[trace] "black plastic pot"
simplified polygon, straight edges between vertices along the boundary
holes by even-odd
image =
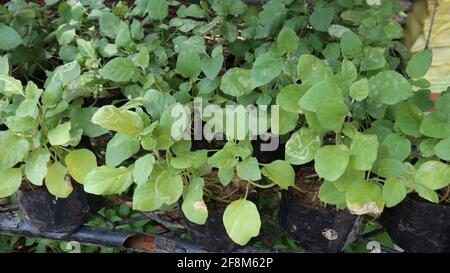
[[[429,203],[425,201],[420,201],[408,196],[401,203],[394,207],[385,209],[382,214],[380,221],[394,242],[407,252],[450,252],[450,207],[442,205]]]
[[[17,200],[24,219],[27,223],[31,225],[41,232],[53,232],[70,233],[81,227],[86,220],[90,212],[99,207],[101,202],[98,197],[93,197],[84,192],[82,186],[74,183],[74,188],[71,194],[66,198],[56,198],[47,191],[34,191],[30,190],[24,191],[19,190],[17,193]]]
[[[183,220],[190,235],[192,239],[193,243],[204,249],[208,251],[215,252],[230,252],[234,250],[240,246],[233,242],[228,235],[225,229],[223,222],[223,215],[226,208],[218,208],[214,209],[208,209],[208,217],[204,225],[200,225],[190,222],[182,212]],[[253,191],[249,193],[248,199],[256,203],[259,197],[258,191],[253,190]]]
[[[362,222],[362,217],[353,215],[346,210],[332,210],[312,208],[306,205],[291,191],[283,190],[278,217],[278,221],[281,228],[302,246],[306,251],[315,252],[340,252],[349,244],[355,240]]]

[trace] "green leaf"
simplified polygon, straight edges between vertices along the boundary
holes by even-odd
[[[255,88],[266,84],[270,82],[277,77],[281,73],[283,65],[283,61],[277,54],[270,52],[266,53],[258,56],[253,64],[251,71],[251,84],[253,88]]]
[[[118,133],[108,142],[106,149],[106,155],[105,157],[106,161],[106,165],[111,168],[116,167],[124,161],[128,159],[139,151],[140,147],[140,142],[138,139]]]
[[[344,172],[349,162],[350,154],[349,149],[344,145],[327,145],[320,148],[315,154],[314,159],[315,163],[314,166],[317,173],[319,177],[324,178],[329,181],[334,181],[338,179]]]
[[[411,142],[406,138],[394,133],[393,133],[386,136],[381,145],[383,149],[387,152],[388,156],[388,157],[396,159],[400,161],[402,161],[406,159],[411,153]]]
[[[234,242],[240,245],[246,245],[250,239],[259,235],[259,233],[261,226],[261,221],[259,213],[254,203],[250,201],[246,200],[237,200],[229,204],[225,210],[223,217],[223,222],[227,233]]]
[[[438,139],[424,139],[424,140],[420,142],[419,147],[420,152],[423,157],[430,157],[434,155],[435,154],[435,150],[434,148],[439,141]]]
[[[361,101],[368,97],[369,91],[369,84],[367,78],[363,78],[353,83],[350,88],[349,93],[350,97],[356,100],[357,101]]]
[[[346,203],[348,208],[352,214],[361,215],[370,213],[379,214],[383,211],[384,205],[384,200],[381,188],[379,184],[375,182],[371,181],[358,181],[353,183],[349,189],[346,193]]]
[[[156,181],[152,180],[140,185],[135,189],[133,196],[133,209],[137,210],[146,211],[153,211],[159,209],[163,204],[162,199],[157,195],[156,190]]]
[[[242,179],[248,181],[257,181],[261,179],[261,173],[257,159],[254,157],[249,157],[238,163],[236,168],[237,172],[237,175]]]
[[[118,26],[119,26],[121,22],[120,18],[115,15],[111,13],[103,13],[100,17],[99,19],[100,33],[110,38],[116,38],[118,30]]]
[[[57,31],[57,38],[59,45],[65,45],[70,43],[75,38],[76,32],[75,28],[69,25],[65,24],[59,27]]]
[[[119,47],[123,47],[127,45],[131,42],[131,38],[129,26],[128,24],[124,22],[120,22],[120,23],[117,27],[117,35],[115,40],[115,44]]]
[[[41,148],[32,151],[26,163],[25,170],[25,174],[27,179],[33,184],[39,186],[43,185],[43,180],[47,173],[47,165],[50,159],[50,153],[47,149]]]
[[[22,43],[22,39],[20,35],[12,28],[8,26],[2,24],[1,26],[0,24],[0,37],[2,37],[0,40],[0,49],[3,50],[10,50],[16,47]]]
[[[134,137],[138,135],[142,132],[143,128],[143,121],[141,117],[136,113],[131,111],[118,108],[112,105],[108,105],[100,108],[94,115],[91,120],[92,122],[110,130],[118,132],[125,135]]]
[[[376,174],[383,177],[387,178],[391,177],[400,176],[404,174],[406,170],[406,168],[405,164],[397,159],[391,158],[384,158],[377,163],[377,167]]]
[[[275,183],[283,189],[287,189],[289,186],[293,186],[295,183],[295,173],[291,165],[285,161],[281,160],[276,160],[268,164],[265,164],[262,170],[261,169],[262,174]]]
[[[9,62],[8,55],[3,55],[5,56],[0,56],[0,75],[8,75],[9,71]]]
[[[232,180],[234,176],[234,167],[228,167],[224,168],[219,168],[218,175],[219,179],[222,184],[222,185],[227,186]]]
[[[86,177],[93,169],[97,167],[97,162],[96,157],[94,153],[87,149],[76,149],[78,150],[73,150],[68,153],[65,158],[65,162],[67,166],[68,173],[71,175],[74,180],[82,184],[84,183]]]
[[[432,62],[432,50],[430,49],[426,49],[426,50],[416,53],[410,60],[407,65],[406,69],[406,73],[412,78],[419,78],[424,76],[427,72],[431,66]]]
[[[283,27],[276,40],[278,48],[284,53],[290,53],[295,51],[299,45],[300,41],[300,39],[295,32],[291,28],[287,27]]]
[[[100,71],[100,75],[105,79],[110,80],[116,82],[127,82],[131,80],[134,74],[135,70],[134,64],[129,58],[121,57],[116,57],[105,64]]]
[[[150,154],[148,154],[136,160],[133,170],[133,178],[137,185],[142,185],[147,182],[148,179],[153,170],[154,165],[156,161],[154,156]]]
[[[275,111],[272,110],[271,121],[271,132],[274,134],[284,135],[294,130],[297,124],[299,117],[298,113],[294,113],[285,111],[281,108],[278,108],[278,115],[274,114]]]
[[[165,204],[169,205],[175,203],[181,196],[183,192],[183,181],[181,176],[177,174],[173,174],[167,170],[163,170],[156,179],[156,191],[157,195]]]
[[[445,120],[443,116],[439,113],[437,112],[433,112],[424,116],[419,129],[422,134],[428,137],[437,138],[441,138],[441,139],[445,138],[450,137],[450,125],[447,120]]]
[[[387,207],[393,207],[397,205],[399,203],[405,198],[407,193],[405,184],[404,184],[403,180],[397,177],[392,177],[387,179],[384,183],[383,190],[383,197],[385,201]]]
[[[91,138],[99,137],[100,136],[106,134],[109,130],[93,123],[91,120],[93,116],[98,109],[97,107],[88,107],[84,108],[72,108],[70,114],[70,118],[72,125],[73,129],[82,129],[83,134]]]
[[[198,77],[201,71],[201,62],[199,54],[194,51],[194,50],[183,47],[183,50],[179,53],[176,65],[177,72],[186,78],[194,78]]]
[[[105,166],[101,166],[93,169],[86,177],[84,183],[84,190],[89,193],[100,195],[104,195],[119,194],[125,191],[132,183],[132,177],[131,170],[127,168],[123,167],[115,168],[109,168]]]
[[[71,139],[70,131],[71,129],[71,125],[70,121],[65,123],[61,124],[52,129],[48,132],[48,139],[50,144],[54,146],[63,146],[69,143]]]
[[[328,181],[324,181],[320,187],[318,196],[321,201],[327,204],[335,205],[339,208],[341,208],[345,207],[346,203],[345,198],[345,192],[342,192],[338,190],[335,186],[333,182]]]
[[[332,68],[323,61],[315,56],[311,55],[301,55],[298,62],[297,66],[297,70],[299,78],[301,79],[302,83],[306,83],[310,85],[313,85],[323,80],[330,78],[333,74]]]
[[[426,187],[419,184],[417,184],[414,189],[418,194],[421,197],[429,201],[437,204],[438,202],[439,204],[439,198],[438,194],[434,191],[429,189]]]
[[[276,99],[276,104],[281,108],[286,111],[294,113],[299,113],[303,110],[299,107],[298,103],[301,97],[305,94],[309,87],[306,85],[291,84],[286,86],[281,89]]]
[[[12,167],[23,160],[26,154],[28,153],[30,146],[29,142],[25,138],[15,135],[8,131],[0,131],[0,170],[7,168],[11,168]]]
[[[362,43],[358,35],[350,31],[346,31],[348,32],[343,33],[340,43],[341,50],[344,57],[350,58],[354,58],[359,55],[362,51]]]
[[[396,123],[399,127],[402,132],[408,135],[415,137],[420,137],[421,135],[420,130],[420,126],[423,119],[423,113],[419,107],[407,102],[399,104],[396,108]]]
[[[170,165],[176,169],[181,169],[198,168],[205,164],[207,160],[207,151],[205,150],[198,150],[192,152],[190,151],[179,154],[175,157],[170,159]]]
[[[23,87],[20,81],[15,79],[12,77],[5,75],[0,75],[0,94],[2,94],[6,96],[6,97],[10,97],[16,95],[22,95],[23,93]]]
[[[319,122],[323,128],[337,132],[341,130],[344,121],[349,111],[348,110],[346,104],[340,101],[327,101],[322,103],[321,103],[316,112],[317,118]]]
[[[301,165],[309,162],[313,160],[315,154],[322,144],[322,140],[321,135],[317,133],[314,129],[304,127],[299,130],[293,133],[289,139],[286,143],[285,150],[285,160],[291,164],[297,165]]]
[[[167,0],[150,0],[152,1],[147,1],[147,6],[149,17],[154,20],[162,20],[168,16],[168,4]]]
[[[357,132],[350,147],[351,158],[350,159],[350,166],[357,170],[371,170],[373,163],[377,160],[378,146],[378,139],[376,135],[369,135],[358,133]]]
[[[415,182],[417,184],[423,185],[429,189],[433,190],[437,190],[445,187],[450,184],[450,168],[447,164],[437,161],[427,161],[420,166],[416,173]]]
[[[441,159],[446,161],[450,161],[450,138],[446,138],[446,139],[441,140],[435,145],[434,150],[434,154]]]
[[[45,183],[46,187],[51,194],[59,198],[66,198],[69,196],[73,189],[70,178],[67,175],[66,177],[67,171],[66,167],[59,162],[55,162],[48,167],[47,173],[45,177]]]
[[[205,184],[203,179],[199,177],[195,177],[191,179],[191,180],[188,188],[186,192],[183,197],[182,211],[188,220],[196,224],[201,225],[205,224],[208,217],[208,211],[205,203],[203,200],[203,189]]]
[[[411,97],[413,94],[411,84],[400,74],[398,72],[387,70],[379,73],[369,79],[369,97],[375,100],[376,102],[385,104],[392,105],[396,104]]]
[[[216,45],[212,51],[211,53],[211,57],[210,57],[206,55],[202,57],[201,62],[201,68],[202,70],[205,74],[208,79],[213,80],[214,80],[219,73],[222,68],[224,60],[223,53],[223,49],[222,45]]]
[[[316,112],[319,107],[326,102],[334,103],[343,101],[342,92],[338,85],[333,81],[329,80],[325,80],[316,84],[309,88],[305,95],[302,96],[299,102],[300,107],[308,111]]]
[[[144,69],[148,67],[149,63],[149,52],[147,48],[146,47],[142,47],[138,53],[138,54],[135,55],[133,59],[134,64],[144,70]]]
[[[310,16],[309,21],[311,25],[314,29],[318,31],[327,32],[330,25],[333,19],[334,15],[334,8],[328,7],[324,8],[316,8]]]
[[[16,192],[19,188],[21,184],[22,180],[22,176],[21,169],[19,168],[9,168],[1,170],[0,171],[0,198],[4,198],[9,196]]]
[[[363,181],[365,178],[365,172],[360,170],[356,170],[354,169],[349,165],[341,176],[336,180],[332,182],[336,188],[340,191],[344,192],[348,190],[353,183],[357,181]]]
[[[239,68],[235,67],[228,70],[222,77],[220,86],[220,90],[226,94],[231,96],[238,97],[248,94],[253,90],[251,83],[251,71],[247,69]]]
[[[374,70],[382,68],[386,65],[386,60],[384,56],[384,53],[385,49],[381,48],[368,47],[364,47],[363,55],[361,67],[362,70]]]

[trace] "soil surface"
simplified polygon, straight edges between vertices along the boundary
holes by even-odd
[[[322,184],[323,180],[317,176],[316,171],[315,173],[314,167],[310,166],[303,166],[300,170],[296,175],[296,179],[295,183],[303,192],[298,191],[300,190],[293,189],[295,196],[301,200],[306,205],[313,208],[324,209],[324,208],[331,209],[331,207],[325,207],[323,203],[320,200],[318,196],[320,187]]]

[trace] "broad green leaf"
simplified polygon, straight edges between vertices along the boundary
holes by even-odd
[[[61,124],[52,129],[48,132],[48,140],[51,145],[56,146],[63,146],[69,144],[67,143],[71,141],[70,129],[71,131],[71,125],[70,121],[65,123]]]
[[[117,45],[119,47],[123,47],[127,45],[131,42],[131,38],[129,26],[128,24],[124,22],[120,22],[120,23],[117,27],[117,35],[115,41],[115,45]]]
[[[150,154],[148,154],[144,156],[139,158],[135,163],[133,170],[133,178],[137,185],[142,185],[147,181],[151,174],[153,170],[154,165],[156,161],[154,156]]]
[[[285,161],[281,160],[276,160],[268,164],[265,164],[262,170],[261,169],[262,174],[275,183],[283,189],[287,189],[289,186],[293,186],[295,183],[295,173],[291,165]]]
[[[350,159],[350,166],[357,170],[371,170],[373,163],[377,160],[378,146],[378,140],[376,135],[369,135],[360,133],[356,133],[355,137],[350,147],[351,158]]]
[[[175,203],[181,196],[183,192],[183,181],[181,176],[177,174],[173,174],[167,170],[163,170],[156,179],[156,194],[165,204],[169,205]]]
[[[225,210],[223,217],[223,223],[225,227],[227,233],[234,242],[240,245],[246,245],[251,238],[258,236],[261,226],[261,221],[259,213],[256,206],[253,202],[246,200],[236,200],[229,204]]]
[[[203,179],[199,177],[195,177],[191,179],[191,180],[186,192],[183,197],[182,211],[188,220],[199,225],[203,225],[206,221],[208,217],[208,211],[205,203],[203,200],[203,189],[205,184]]]
[[[447,120],[445,120],[443,116],[437,112],[433,112],[424,116],[419,129],[422,134],[428,137],[437,138],[441,138],[441,139],[450,137],[450,125]]]
[[[290,28],[288,27],[284,27],[280,32],[276,40],[278,48],[284,53],[289,53],[294,52],[297,48],[300,42],[300,40],[296,33]]]
[[[0,170],[0,198],[4,198],[9,196],[16,192],[19,188],[21,184],[22,180],[22,173],[20,168],[8,168],[6,169]]]
[[[436,144],[440,141],[437,139],[424,139],[424,140],[420,142],[419,147],[420,152],[423,157],[430,157],[434,155],[435,153],[435,148]]]
[[[437,190],[442,188],[450,184],[450,168],[447,164],[437,161],[427,161],[420,166],[416,173],[415,182],[417,184],[423,185],[429,189],[433,190]]]
[[[393,133],[386,136],[386,137],[383,141],[381,147],[381,148],[385,150],[381,151],[387,153],[388,157],[396,159],[400,161],[402,161],[406,159],[411,153],[411,142],[406,138],[397,134]]]
[[[277,111],[272,109],[271,120],[271,131],[273,134],[284,135],[290,132],[295,129],[296,126],[299,118],[299,114],[297,113],[289,112],[285,111],[281,108],[278,108],[278,115],[277,115],[273,112]]]
[[[127,110],[118,108],[112,105],[108,105],[100,108],[94,115],[91,120],[92,122],[110,130],[118,132],[125,135],[134,137],[138,135],[142,132],[143,128],[143,122],[141,117],[137,113]]]
[[[0,94],[2,94],[7,97],[10,97],[16,95],[22,95],[23,93],[23,87],[20,81],[12,77],[5,75],[0,75]]]
[[[108,143],[106,149],[106,153],[105,157],[106,161],[106,166],[112,168],[117,166],[138,152],[140,148],[140,142],[138,139],[131,137],[118,133],[116,133],[112,139]]]
[[[0,43],[0,49],[3,50],[10,50],[16,47],[22,43],[22,39],[20,35],[12,28],[8,26],[2,24],[1,26],[0,24],[0,38],[1,36]]]
[[[365,46],[363,53],[362,62],[361,66],[362,70],[374,70],[382,68],[386,65],[386,60],[384,56],[384,51],[386,50],[382,48],[366,47]]]
[[[361,101],[368,97],[369,91],[369,84],[367,78],[363,78],[353,83],[350,87],[349,93],[350,97],[356,100],[357,101]]]
[[[149,89],[145,94],[143,103],[146,110],[153,118],[159,119],[164,111],[166,109],[171,105],[176,103],[176,99],[173,96],[166,92],[162,92],[154,89]]]
[[[5,56],[0,56],[0,75],[8,75],[9,71],[9,62],[8,55],[3,55]]]
[[[377,168],[375,173],[380,176],[387,178],[391,177],[400,176],[404,174],[406,170],[406,168],[405,164],[397,159],[391,158],[384,158],[377,163]]]
[[[64,24],[60,26],[57,31],[57,38],[59,45],[64,45],[68,44],[75,38],[76,32],[75,28],[67,24]]]
[[[257,181],[261,179],[261,173],[257,159],[254,157],[249,157],[238,163],[236,168],[237,174],[241,179],[248,181]]]
[[[383,211],[384,205],[385,205],[381,187],[377,182],[371,181],[358,181],[353,183],[349,189],[346,193],[346,201],[347,207],[352,214],[361,215],[370,213],[379,214]]]
[[[419,184],[417,184],[414,189],[422,199],[423,197],[424,199],[437,204],[438,202],[439,204],[439,198],[438,194],[434,191],[429,189],[426,187]]]
[[[152,1],[147,1],[147,6],[149,17],[154,20],[162,20],[168,16],[168,4],[167,0],[150,0]]]
[[[311,55],[301,55],[298,62],[297,67],[297,71],[298,75],[302,82],[302,83],[306,83],[310,85],[313,85],[323,80],[330,78],[333,74],[332,68],[323,61],[315,56]]]
[[[332,103],[333,102],[343,102],[342,92],[338,85],[334,81],[328,80],[324,80],[314,85],[307,90],[306,94],[302,96],[299,102],[300,107],[308,111],[315,112],[323,103],[328,102]]]
[[[84,183],[84,189],[86,192],[98,195],[104,195],[119,194],[125,191],[132,183],[132,174],[130,169],[124,167],[114,168],[109,168],[105,166],[101,166],[93,169],[86,177]]]
[[[406,73],[412,78],[418,78],[423,77],[431,66],[432,62],[432,50],[430,49],[426,49],[426,50],[419,52],[415,54],[414,55],[408,63],[406,69]]]
[[[74,180],[82,184],[84,183],[86,177],[93,169],[97,167],[97,162],[96,157],[94,153],[87,149],[78,149],[76,150],[72,150],[66,155],[65,159],[65,163],[67,166],[67,170]]]
[[[309,21],[311,25],[314,29],[318,31],[327,32],[330,25],[333,19],[334,15],[334,8],[329,7],[326,7],[322,8],[316,8],[313,12],[309,17]]]
[[[213,80],[216,78],[222,68],[224,60],[223,53],[223,49],[222,45],[216,45],[212,51],[211,56],[212,57],[210,57],[206,55],[202,57],[201,62],[201,68],[204,73],[208,79]]]
[[[317,173],[319,177],[324,178],[329,181],[334,181],[338,179],[343,174],[346,169],[349,162],[350,152],[348,148],[344,145],[327,145],[320,148],[315,154],[314,159],[315,163],[314,166]]]
[[[369,97],[373,99],[378,103],[382,103],[390,105],[393,105],[398,103],[409,98],[413,95],[411,84],[402,75],[395,71],[387,70],[379,73],[369,79]]]
[[[303,110],[299,107],[298,103],[301,97],[305,94],[309,87],[306,85],[291,84],[286,86],[281,89],[276,99],[276,104],[281,108],[286,111],[295,113],[299,113]]]
[[[121,57],[116,57],[105,64],[100,71],[100,75],[105,79],[110,80],[116,82],[127,82],[131,80],[134,74],[135,70],[134,64],[129,58]]]
[[[421,109],[410,103],[405,102],[400,104],[396,108],[396,123],[399,127],[402,132],[408,135],[415,137],[420,137],[421,135],[420,130],[420,126],[423,119],[423,113]]]
[[[358,35],[350,31],[346,31],[348,32],[343,33],[340,43],[341,50],[344,57],[353,58],[354,58],[359,55],[362,51],[362,43]]]
[[[356,68],[354,64],[350,61],[346,59],[345,58],[342,62],[341,66],[341,70],[338,76],[340,86],[342,86],[342,88],[346,89],[350,88],[352,84],[356,79],[358,75],[357,69]]]
[[[450,138],[445,138],[447,139],[440,140],[434,147],[434,154],[441,159],[446,161],[450,161]]]
[[[72,125],[73,129],[82,129],[83,134],[91,138],[99,137],[100,136],[106,134],[109,130],[93,123],[92,123],[91,119],[98,109],[97,107],[88,107],[84,108],[73,108],[70,113],[70,118]]]
[[[201,71],[201,62],[199,54],[193,50],[185,47],[184,46],[182,50],[179,54],[177,59],[176,68],[177,72],[186,78],[194,78],[198,77]]]
[[[149,63],[149,52],[147,48],[146,47],[142,47],[138,53],[138,54],[135,55],[133,59],[134,64],[144,70],[144,69],[148,67]]]
[[[253,90],[251,83],[251,71],[247,69],[241,68],[232,68],[227,71],[222,77],[220,86],[220,90],[226,94],[231,96],[238,97],[248,94]]]
[[[133,199],[133,209],[137,210],[146,211],[153,211],[159,209],[163,204],[162,199],[157,195],[156,190],[156,181],[152,180],[140,185],[134,190]]]
[[[197,150],[197,151],[190,152],[192,151],[185,152],[180,154],[175,157],[171,158],[170,163],[170,165],[176,169],[181,169],[198,168],[202,166],[207,160],[207,151],[205,150]]]
[[[115,15],[111,13],[103,13],[100,17],[99,19],[100,33],[110,38],[116,38],[118,30],[118,26],[119,26],[121,22],[120,18]]]
[[[407,193],[405,185],[402,179],[401,179],[397,177],[392,177],[385,180],[383,187],[383,197],[385,201],[387,207],[393,207],[397,205],[399,203],[405,198]]]
[[[337,132],[341,130],[344,121],[349,111],[348,110],[346,104],[338,100],[339,101],[328,101],[321,103],[316,112],[317,118],[319,122],[323,128]]]
[[[293,133],[289,139],[286,143],[285,150],[285,160],[291,164],[297,165],[301,165],[309,162],[313,160],[315,154],[322,144],[322,140],[321,135],[317,133],[314,129],[304,127],[299,130]]]
[[[231,182],[234,177],[234,167],[229,167],[225,168],[219,168],[218,175],[219,179],[222,184],[222,185],[226,186]]]
[[[11,168],[12,167],[24,159],[25,155],[28,153],[30,146],[29,142],[24,138],[16,135],[8,131],[0,131],[0,170],[7,168]]]
[[[349,165],[341,176],[336,180],[332,182],[336,188],[340,191],[344,192],[348,190],[352,184],[356,182],[357,181],[363,181],[365,178],[365,172],[360,170],[356,170],[352,168],[349,163]]]
[[[337,206],[339,208],[343,208],[346,206],[345,193],[338,190],[333,183],[334,182],[324,181],[324,182],[320,187],[319,191],[318,196],[322,202],[333,205]]]
[[[48,167],[47,173],[45,177],[45,184],[47,189],[50,193],[58,198],[67,198],[73,190],[70,177],[66,176],[67,175],[67,171],[66,167],[59,162],[55,162]]]
[[[47,165],[50,159],[50,153],[47,149],[41,148],[32,151],[26,163],[25,168],[25,174],[27,179],[33,184],[39,186],[43,186],[43,180],[47,173]]]
[[[283,62],[281,58],[277,54],[270,52],[266,53],[258,56],[253,64],[251,71],[251,84],[253,88],[255,88],[266,84],[270,82],[280,74],[282,70],[283,66]]]

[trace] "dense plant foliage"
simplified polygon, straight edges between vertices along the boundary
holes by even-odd
[[[447,187],[450,180],[449,154],[450,130],[448,119],[450,95],[444,94],[435,104],[429,99],[428,82],[422,78],[431,63],[431,50],[426,50],[410,58],[408,51],[398,40],[404,33],[394,16],[404,16],[402,6],[395,0],[369,1],[357,0],[313,1],[272,0],[261,7],[249,6],[239,0],[225,1],[211,0],[189,5],[163,0],[140,0],[133,3],[119,2],[111,7],[100,0],[79,1],[46,1],[45,6],[13,0],[0,8],[0,117],[2,128],[0,135],[0,197],[10,196],[24,183],[32,187],[44,186],[59,199],[71,194],[73,181],[83,184],[86,192],[101,195],[110,195],[133,191],[133,208],[144,211],[164,210],[179,205],[189,221],[203,225],[208,217],[208,207],[212,203],[226,204],[222,222],[232,240],[243,246],[260,232],[261,222],[257,206],[247,198],[251,189],[276,186],[282,189],[296,188],[294,166],[313,163],[316,173],[323,181],[319,194],[321,201],[356,214],[381,213],[385,206],[395,206],[411,191],[432,202],[440,202],[438,191]],[[195,104],[194,97],[214,109],[214,115],[202,116],[203,124],[211,124],[228,110],[225,106],[278,105],[276,116],[268,107],[267,114],[279,118],[278,126],[253,129],[249,125],[238,131],[229,121],[214,131],[226,135],[223,141],[212,140],[210,147],[199,145],[200,141],[182,139],[184,133],[196,131],[191,119]],[[286,156],[267,162],[258,160],[250,138],[265,129],[280,137]],[[249,113],[243,117],[249,123],[259,123],[260,118]],[[180,105],[186,110],[173,115]],[[434,104],[436,112],[427,113]],[[239,140],[238,133],[248,137]]]

